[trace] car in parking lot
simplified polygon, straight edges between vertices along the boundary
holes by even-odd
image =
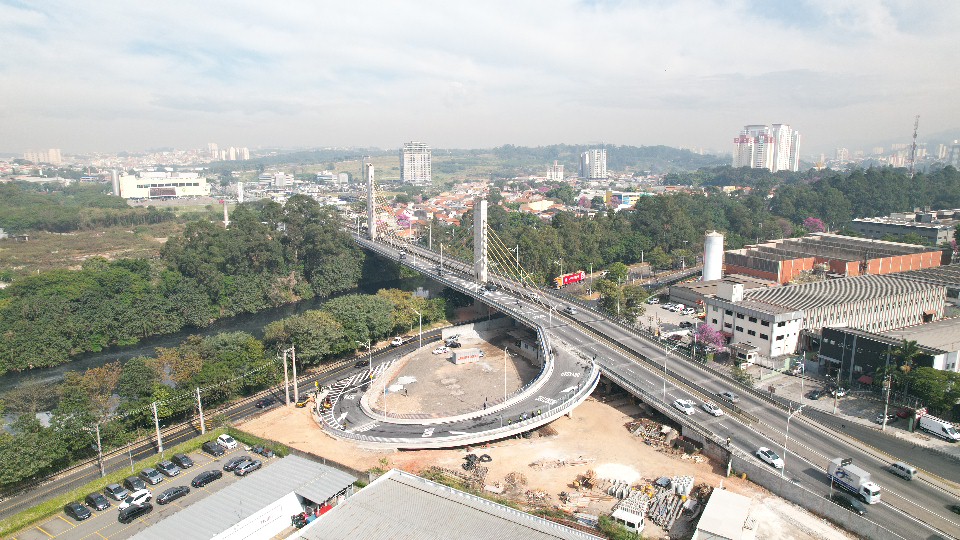
[[[694,326],[694,323],[693,323],[689,321],[682,321],[678,324],[680,328],[690,328]]]
[[[179,467],[180,469],[184,469],[192,467],[194,463],[190,457],[185,454],[177,454],[172,457],[171,461]]]
[[[118,484],[111,484],[105,487],[104,492],[110,497],[117,501],[121,501],[129,495],[129,491],[120,485]]]
[[[186,486],[174,486],[163,491],[156,499],[157,503],[162,505],[173,501],[186,495],[190,492],[190,488]]]
[[[819,400],[825,393],[823,390],[815,389],[809,392],[808,392],[806,397],[811,400]]]
[[[237,476],[243,476],[261,468],[263,462],[259,460],[251,460],[240,464],[241,465],[237,466],[234,472]]]
[[[845,388],[839,387],[841,388],[835,388],[830,391],[831,396],[833,396],[839,398],[845,397],[848,393],[849,390]]]
[[[202,487],[218,479],[222,478],[222,472],[217,469],[205,471],[196,476],[191,482],[191,486],[197,488]]]
[[[886,423],[892,423],[898,419],[897,415],[891,413],[886,415]],[[885,415],[883,413],[879,413],[875,418],[875,422],[878,424],[883,424]]]
[[[148,514],[153,510],[153,506],[149,503],[145,503],[141,505],[132,505],[120,511],[118,515],[118,520],[120,523],[127,524],[131,522],[135,519],[144,515]]]
[[[659,304],[659,298],[655,296],[652,296],[647,299],[647,303],[651,305],[654,305]]]
[[[442,346],[437,348],[432,351],[432,354],[437,355],[441,354],[445,354],[449,352],[449,350],[446,346]]]
[[[864,504],[841,493],[834,493],[831,497],[832,501],[840,506],[856,513],[862,516],[866,513],[866,508]]]
[[[123,485],[130,493],[146,489],[146,483],[141,479],[135,476],[125,478]]]
[[[738,395],[734,393],[729,391],[724,391],[726,392],[721,392],[716,394],[721,398],[732,403],[737,403],[741,400]]]
[[[258,408],[262,409],[267,408],[275,404],[277,400],[272,397],[267,397],[257,401],[255,405]]]
[[[764,447],[760,447],[756,452],[756,456],[761,460],[777,469],[783,468],[784,464],[782,459],[774,452],[768,448]]]
[[[673,403],[674,407],[688,415],[692,415],[696,411],[694,401],[681,399],[676,399]]]
[[[151,468],[145,468],[140,472],[140,476],[147,484],[151,485],[155,485],[161,482],[163,479],[162,475],[155,469]]]
[[[691,316],[695,314],[696,310],[690,307],[689,307],[682,309],[681,312],[684,315]]]
[[[716,404],[709,402],[704,402],[701,406],[701,408],[710,414],[714,416],[721,416],[724,414],[722,409],[719,408]]]
[[[682,311],[686,307],[682,304],[673,304],[669,309],[669,311],[676,313],[678,313]]]
[[[217,457],[223,456],[225,452],[224,448],[215,441],[209,441],[202,444],[202,450],[212,456]]]
[[[85,506],[77,502],[69,502],[64,507],[64,513],[78,521],[81,521],[89,518],[92,514],[90,510]]]
[[[227,449],[232,449],[238,446],[238,442],[234,438],[227,434],[222,434],[215,440],[218,444]]]
[[[232,458],[225,463],[223,467],[223,471],[232,471],[245,462],[251,460],[250,456],[246,455],[240,455]]]
[[[161,461],[156,465],[156,469],[161,472],[165,475],[169,477],[173,477],[179,475],[180,471],[179,467],[171,461]]]
[[[109,508],[111,504],[107,498],[102,494],[98,492],[94,492],[87,495],[84,502],[89,507],[99,511]]]
[[[122,510],[132,505],[141,505],[148,502],[152,499],[152,492],[146,489],[142,489],[134,492],[129,495],[118,505],[118,509]]]

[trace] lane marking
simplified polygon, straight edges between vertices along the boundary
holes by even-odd
[[[77,525],[69,521],[63,516],[58,514],[57,518],[58,517],[65,522],[73,527],[76,527]]]
[[[50,538],[54,538],[54,535],[53,535],[49,533],[39,526],[34,527],[41,532],[45,534]]]

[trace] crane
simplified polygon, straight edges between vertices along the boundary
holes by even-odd
[[[914,126],[910,159],[910,178],[913,178],[915,173],[915,164],[917,145],[917,141],[919,118],[919,114],[915,118],[915,122]]]

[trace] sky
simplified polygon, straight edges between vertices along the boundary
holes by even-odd
[[[920,115],[920,136],[960,129],[960,3],[953,0],[881,1],[858,0],[628,1],[293,0],[259,1],[0,0],[0,152],[59,147],[65,153],[136,151],[157,147],[200,148],[213,141],[224,147],[398,147],[407,140],[423,141],[435,148],[480,148],[504,145],[590,144],[663,145],[730,151],[733,138],[745,124],[789,123],[802,134],[801,154],[832,153],[837,146],[866,150],[881,141],[909,142],[915,115]]]

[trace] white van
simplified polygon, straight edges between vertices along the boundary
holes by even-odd
[[[934,435],[953,442],[960,441],[960,433],[952,423],[925,413],[919,420],[919,427],[924,430]]]
[[[889,466],[889,470],[893,473],[903,478],[908,480],[912,480],[916,476],[917,472],[915,468],[903,462],[894,462]]]

